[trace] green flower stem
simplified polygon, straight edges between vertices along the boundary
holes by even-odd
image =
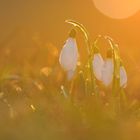
[[[87,49],[89,55],[91,51],[91,49],[90,44],[88,31],[86,29],[83,25],[73,20],[67,20],[64,22],[71,24],[76,27],[77,27],[81,30],[84,35],[87,46]]]
[[[91,92],[95,92],[96,87],[95,76],[94,75],[92,63],[93,57],[94,53],[93,55],[93,50],[89,40],[89,35],[85,27],[81,24],[73,20],[67,20],[64,22],[66,22],[73,25],[74,26],[79,28],[80,30],[84,35],[87,47],[87,50],[89,58],[88,62],[90,67],[90,71],[91,81]]]
[[[118,47],[116,43],[114,43],[113,39],[107,36],[105,38],[108,40],[110,45],[113,52],[114,69],[113,80],[113,85],[112,89],[113,95],[116,95],[120,88],[120,62],[121,58],[120,60],[119,50]]]
[[[64,86],[62,84],[61,87],[61,91],[64,97],[67,98],[68,98],[68,95],[66,91]]]

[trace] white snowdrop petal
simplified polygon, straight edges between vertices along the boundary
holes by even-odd
[[[113,61],[113,60],[108,58],[105,62],[102,70],[102,81],[105,86],[109,86],[111,83],[113,79],[114,66]]]
[[[120,87],[121,87],[125,88],[127,85],[127,74],[125,69],[122,65],[120,68]]]
[[[104,61],[100,53],[98,53],[94,55],[93,62],[93,67],[94,73],[96,78],[101,81],[102,79],[102,68],[103,70]]]
[[[61,65],[66,71],[73,70],[75,69],[77,64],[78,58],[78,51],[77,46],[76,39],[69,37],[61,51],[59,61]]]

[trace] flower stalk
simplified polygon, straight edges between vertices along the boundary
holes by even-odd
[[[75,27],[79,28],[82,33],[83,33],[85,40],[87,48],[88,56],[88,63],[90,71],[91,86],[91,95],[94,91],[94,93],[97,93],[96,86],[97,88],[96,82],[95,75],[94,77],[94,72],[92,64],[92,62],[94,54],[94,48],[93,48],[89,39],[89,35],[85,27],[81,24],[73,20],[67,20],[64,22],[71,24]],[[97,40],[96,38],[95,43],[97,42],[98,38],[97,36]]]
[[[113,85],[112,89],[113,95],[116,95],[119,91],[121,86],[120,79],[121,78],[120,75],[121,77],[120,72],[121,64],[121,60],[119,52],[118,45],[115,43],[114,43],[113,39],[107,36],[104,37],[108,40],[108,41],[112,49],[113,53],[114,68],[113,79]]]

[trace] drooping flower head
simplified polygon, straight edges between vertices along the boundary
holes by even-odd
[[[76,31],[73,29],[72,29],[67,40],[62,49],[60,55],[59,61],[63,69],[68,72],[70,71],[74,71],[76,69],[78,58],[79,54],[78,56],[78,50],[76,41],[75,36],[76,38]]]
[[[102,71],[102,81],[105,86],[109,86],[111,83],[113,79],[114,68],[114,64],[112,56],[112,49],[109,49],[107,53],[107,59],[105,61]]]

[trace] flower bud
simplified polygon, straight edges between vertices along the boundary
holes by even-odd
[[[120,69],[120,87],[121,87],[125,88],[127,85],[127,74],[125,69],[124,66],[121,66]]]
[[[107,58],[107,59],[104,64],[102,71],[102,81],[105,86],[109,86],[111,83],[113,79],[113,75],[114,69],[113,59],[111,58]]]
[[[104,61],[100,53],[95,53],[94,55],[93,62],[93,66],[94,74],[97,79],[101,81],[102,79],[102,71],[104,63]]]
[[[74,31],[72,30],[69,37],[66,42],[64,46],[61,51],[59,61],[63,69],[67,71],[74,70],[75,70],[77,64],[78,58],[78,50],[76,40],[74,37]]]

